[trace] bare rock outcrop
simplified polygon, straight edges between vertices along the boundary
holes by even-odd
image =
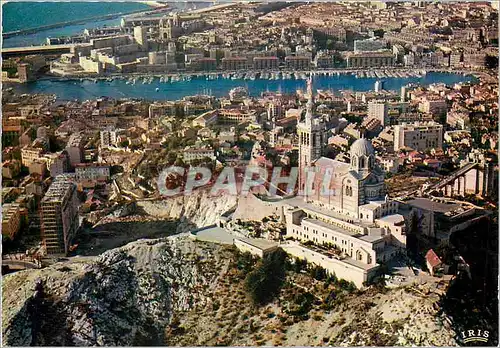
[[[238,197],[234,195],[222,194],[214,197],[210,195],[210,191],[206,189],[195,190],[192,194],[170,198],[160,201],[142,201],[138,203],[144,212],[152,216],[162,218],[179,219],[179,224],[177,228],[177,232],[185,232],[193,228],[201,227],[211,225],[217,223],[221,215],[235,207],[238,201]]]
[[[7,345],[117,345],[161,345],[164,341],[164,329],[177,311],[188,311],[192,306],[203,304],[206,299],[203,289],[208,287],[217,271],[213,263],[219,258],[214,256],[221,250],[220,246],[193,242],[182,235],[158,240],[144,240],[131,243],[121,248],[110,250],[95,258],[76,258],[70,262],[56,264],[44,269],[19,272],[5,276],[3,283],[3,342]],[[42,281],[45,294],[41,305],[34,305],[34,283]],[[47,308],[51,308],[50,317],[47,312]]]

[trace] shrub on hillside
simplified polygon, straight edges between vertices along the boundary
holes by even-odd
[[[285,252],[280,248],[272,253],[268,254],[261,260],[257,264],[256,268],[248,274],[245,280],[244,288],[252,301],[254,305],[262,305],[269,302],[278,294],[285,279],[285,268],[287,256]]]

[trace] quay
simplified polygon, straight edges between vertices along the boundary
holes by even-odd
[[[32,46],[22,47],[2,48],[2,59],[18,56],[23,56],[35,54],[41,54],[45,55],[58,54],[69,53],[71,48],[75,44],[63,44],[59,45],[46,45]]]

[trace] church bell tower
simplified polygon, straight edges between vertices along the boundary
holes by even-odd
[[[306,179],[307,177],[306,170],[310,167],[313,162],[321,157],[325,139],[325,123],[314,115],[314,100],[312,84],[312,78],[309,78],[307,85],[308,103],[307,101],[306,108],[305,119],[298,124],[297,129],[299,141],[299,191],[304,191]]]

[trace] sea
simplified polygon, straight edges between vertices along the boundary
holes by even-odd
[[[8,32],[18,30],[35,28],[46,25],[107,15],[144,10],[146,11],[154,8],[144,3],[135,2],[35,2],[15,2],[2,3],[2,20],[3,32]],[[120,17],[112,19],[100,20],[90,20],[87,22],[63,27],[44,30],[31,34],[15,36],[3,40],[3,47],[9,48],[13,47],[39,45],[46,43],[47,37],[56,37],[76,35],[81,34],[85,28],[95,28],[108,26],[116,26],[120,24]],[[181,10],[190,5],[190,2],[168,2],[167,4],[174,10]],[[208,2],[196,2],[197,8],[202,8],[211,4]]]
[[[163,82],[157,77],[153,79],[151,83],[143,78],[137,78],[135,84],[131,84],[128,79],[116,79],[109,81],[103,79],[94,81],[90,79],[44,79],[26,84],[13,84],[5,87],[13,87],[17,93],[41,93],[54,94],[61,100],[88,100],[105,96],[113,98],[132,98],[148,100],[179,100],[186,96],[199,94],[210,95],[217,97],[226,96],[232,88],[239,87],[247,88],[251,96],[259,96],[264,92],[294,93],[298,90],[306,90],[306,81],[302,79],[286,79],[272,80],[262,79],[250,80],[238,79],[234,80],[221,78],[210,80],[203,76],[194,77],[189,81]],[[358,78],[351,74],[343,74],[331,76],[316,76],[313,80],[314,89],[329,90],[337,94],[340,90],[363,91],[374,90],[375,82],[380,80],[384,82],[384,89],[399,92],[400,88],[409,84],[425,86],[436,83],[442,83],[452,86],[458,82],[478,81],[474,76],[460,74],[436,72],[429,72],[421,77],[395,78]]]

